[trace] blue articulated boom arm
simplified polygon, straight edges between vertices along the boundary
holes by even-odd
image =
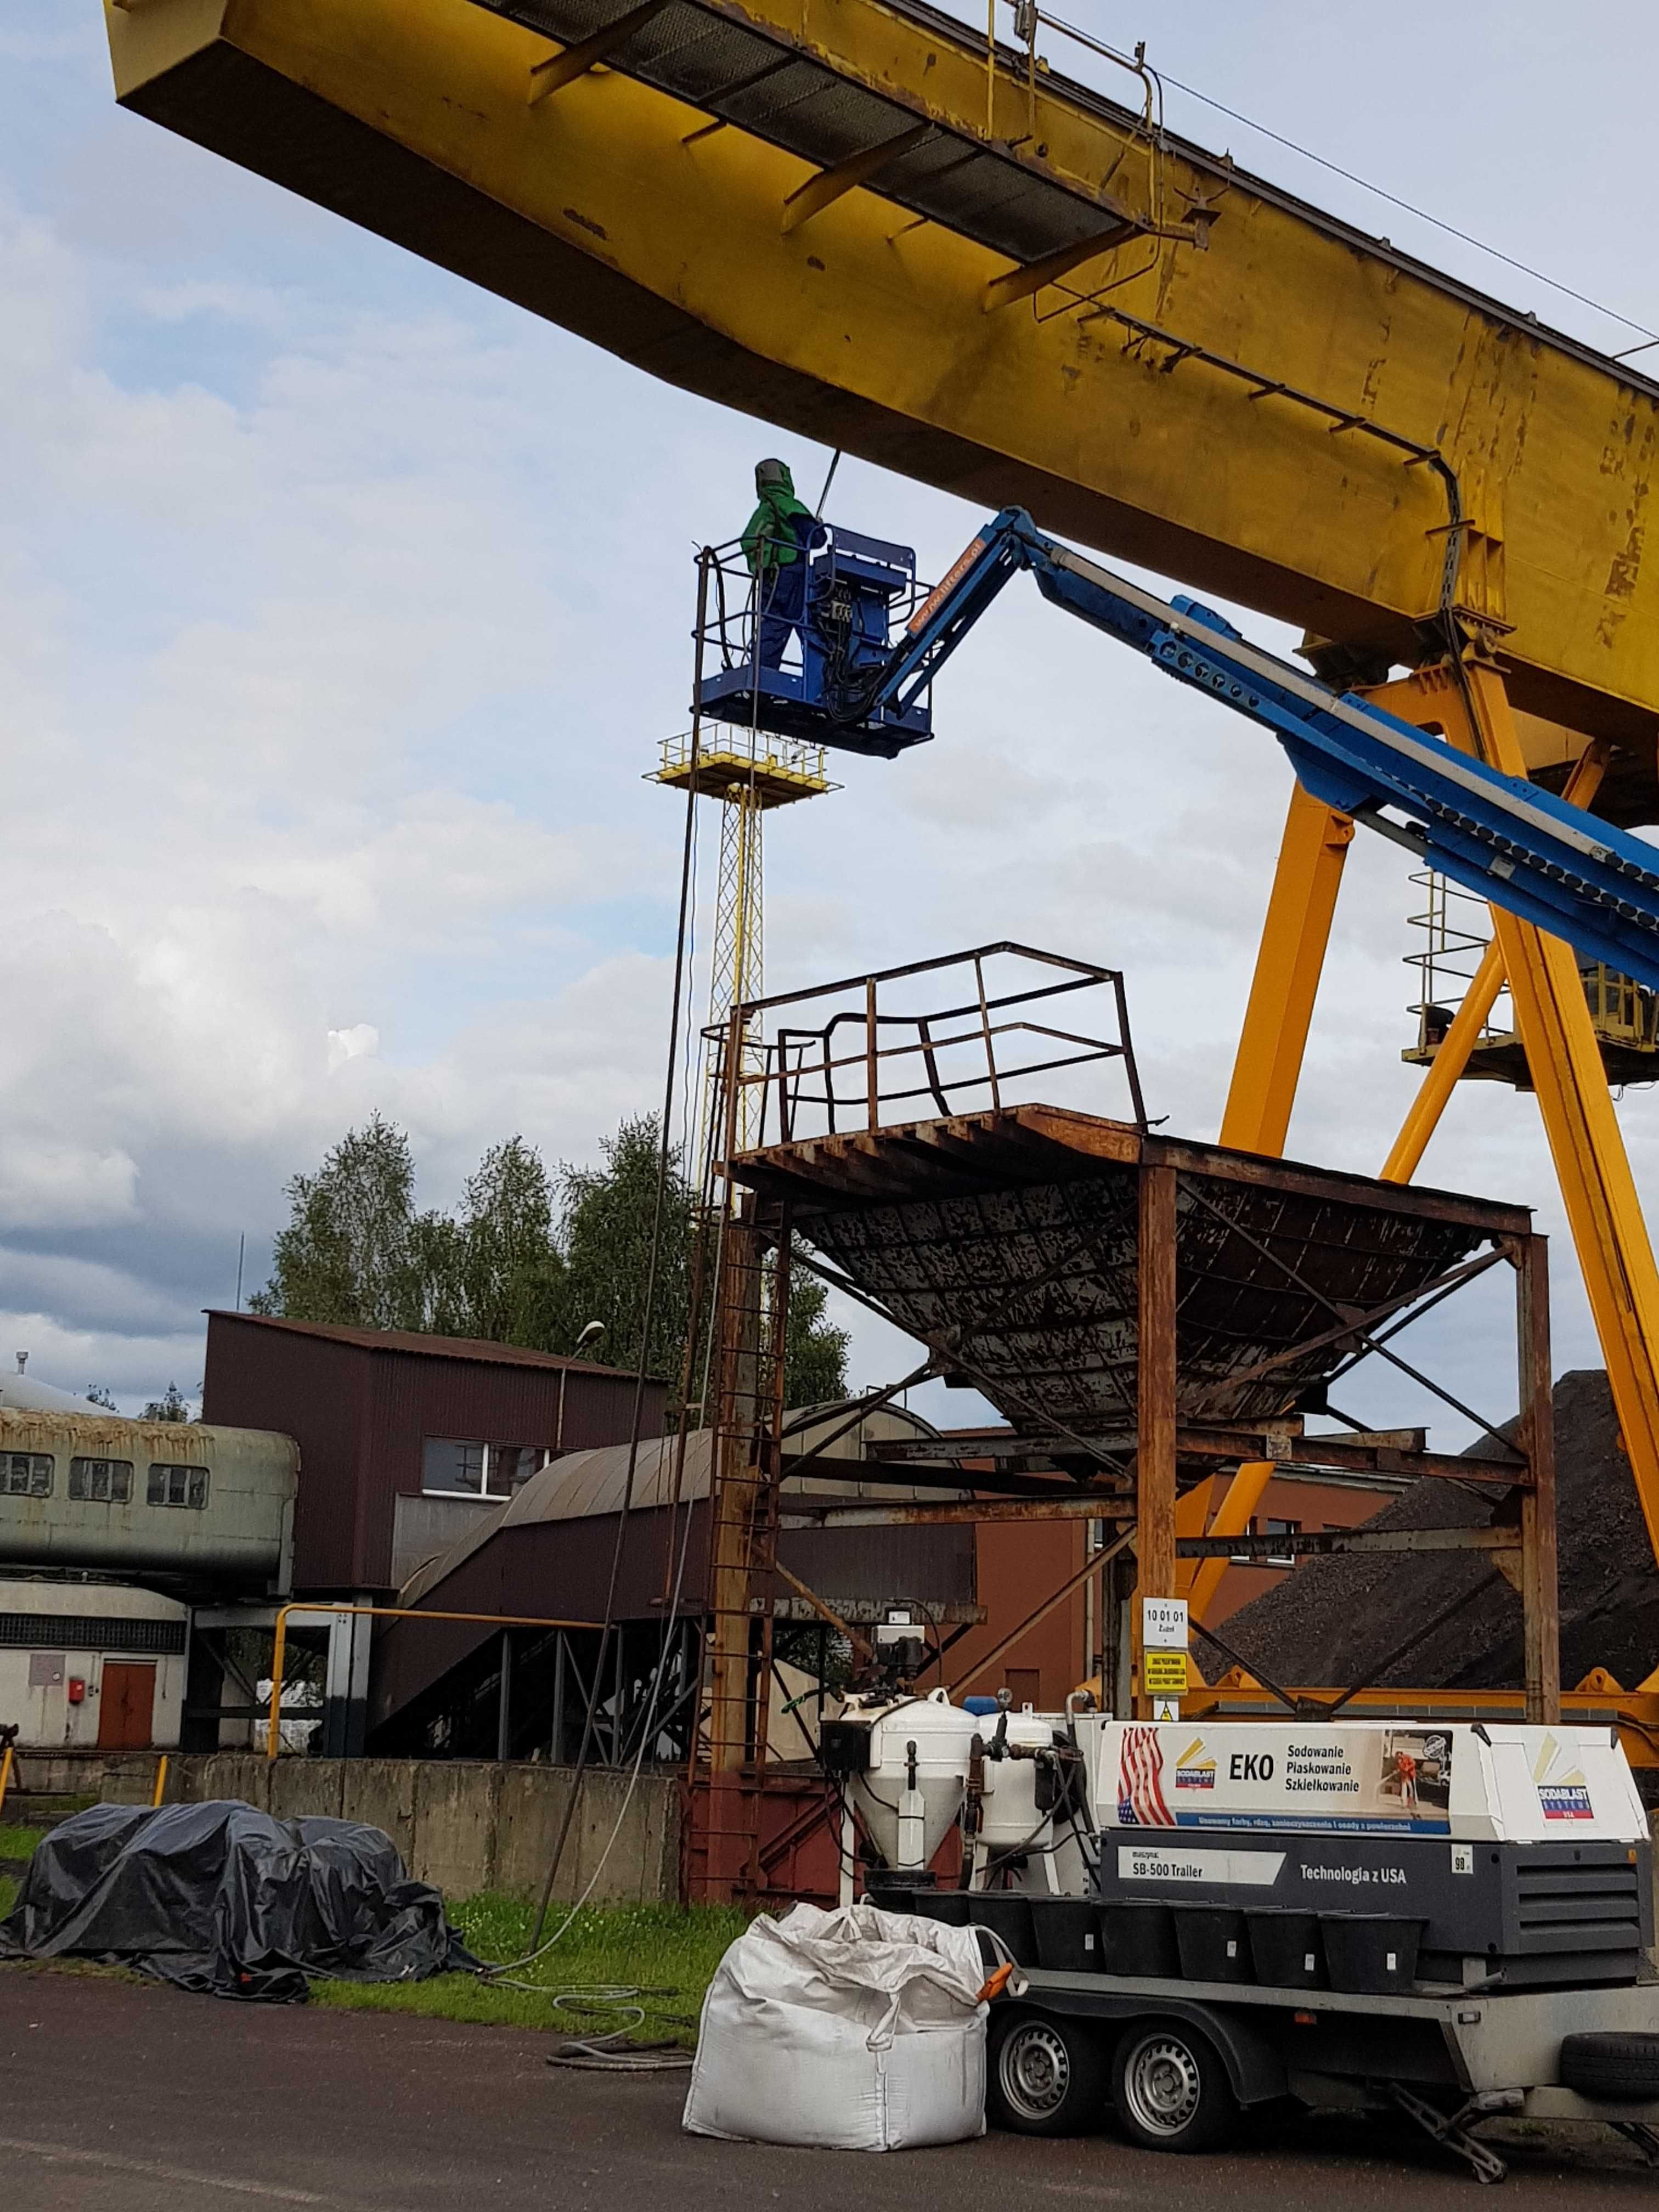
[[[1522,780],[1509,776],[1351,694],[1340,695],[1307,672],[1253,646],[1218,614],[1184,597],[1167,602],[1079,556],[1040,532],[1022,510],[1006,509],[987,526],[920,609],[880,672],[875,696],[906,703],[921,691],[1014,574],[1028,569],[1049,600],[1145,654],[1156,666],[1267,728],[1281,743],[1302,785],[1315,797],[1402,845],[1458,884],[1571,944],[1577,952],[1659,990],[1659,850]]]

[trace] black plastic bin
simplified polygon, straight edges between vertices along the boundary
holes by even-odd
[[[1024,1967],[1037,1965],[1030,1900],[1022,1894],[1012,1892],[988,1891],[967,1894],[969,1923],[988,1928],[1000,1939],[1016,1964]]]
[[[954,1927],[964,1927],[969,1924],[969,1907],[971,1900],[967,1893],[959,1890],[922,1890],[913,1893],[913,1908],[918,1914]]]
[[[1171,1909],[1166,1905],[1147,1901],[1125,1901],[1103,1905],[1099,1909],[1103,1968],[1108,1973],[1139,1978],[1178,1978],[1181,1968]]]
[[[866,1893],[867,1900],[881,1910],[898,1914],[914,1914],[924,1909],[917,1903],[918,1892],[910,1885],[888,1884],[877,1880],[867,1884]]]
[[[1256,1982],[1276,1987],[1316,1989],[1328,1985],[1317,1915],[1286,1909],[1247,1910],[1245,1916]]]
[[[1243,1911],[1235,1908],[1190,1905],[1175,1909],[1176,1940],[1182,1971],[1185,1978],[1212,1983],[1249,1983],[1253,1978],[1253,1965]]]
[[[1102,1951],[1098,1908],[1091,1899],[1036,1897],[1030,1900],[1037,1963],[1043,1970],[1090,1973],[1102,1970]]]
[[[1322,1929],[1331,1987],[1340,1991],[1366,1994],[1409,1993],[1414,1986],[1424,1921],[1378,1915],[1332,1915],[1322,1919]]]

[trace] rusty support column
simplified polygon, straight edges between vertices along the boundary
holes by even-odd
[[[1137,1413],[1137,1516],[1138,1596],[1174,1596],[1176,1589],[1176,1170],[1171,1167],[1143,1165],[1139,1171]],[[1135,1718],[1151,1718],[1151,1703],[1142,1685],[1135,1694]],[[1138,1673],[1140,1656],[1140,1607],[1136,1604],[1133,1632]]]
[[[1547,1238],[1534,1234],[1517,1240],[1516,1250],[1517,1326],[1522,1440],[1528,1462],[1532,1485],[1521,1497],[1522,1578],[1527,1720],[1555,1724],[1561,1717],[1555,1470]]]
[[[734,1208],[726,1224],[716,1303],[719,1370],[713,1450],[709,1575],[708,1787],[705,1868],[697,1902],[726,1902],[743,1894],[751,1857],[751,1822],[745,1806],[744,1783],[750,1742],[750,1575],[753,1525],[763,1480],[759,1460],[758,1384],[761,1273],[758,1241],[747,1205]]]

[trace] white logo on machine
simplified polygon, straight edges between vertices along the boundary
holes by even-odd
[[[1592,1820],[1595,1815],[1584,1772],[1553,1735],[1547,1735],[1540,1746],[1532,1771],[1542,1816],[1547,1821]]]
[[[1195,1737],[1177,1759],[1176,1771],[1176,1786],[1178,1790],[1213,1790],[1217,1770],[1214,1758],[1208,1754],[1201,1737]]]

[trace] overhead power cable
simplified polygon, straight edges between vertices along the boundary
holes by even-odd
[[[1525,263],[1222,102],[1160,70],[1156,72],[1165,83],[1320,167],[1513,270],[1640,334],[1645,344],[1659,344],[1659,331]],[[1634,346],[1625,350],[1632,353],[1644,349]]]
[[[1159,81],[1291,152],[1521,274],[1639,334],[1643,342],[1611,356],[1618,360],[1659,343],[1659,331],[1528,264],[1310,149],[1285,135],[1146,62],[1138,64]],[[1090,33],[1044,10],[1041,21],[1089,48],[1128,65],[1127,59]]]

